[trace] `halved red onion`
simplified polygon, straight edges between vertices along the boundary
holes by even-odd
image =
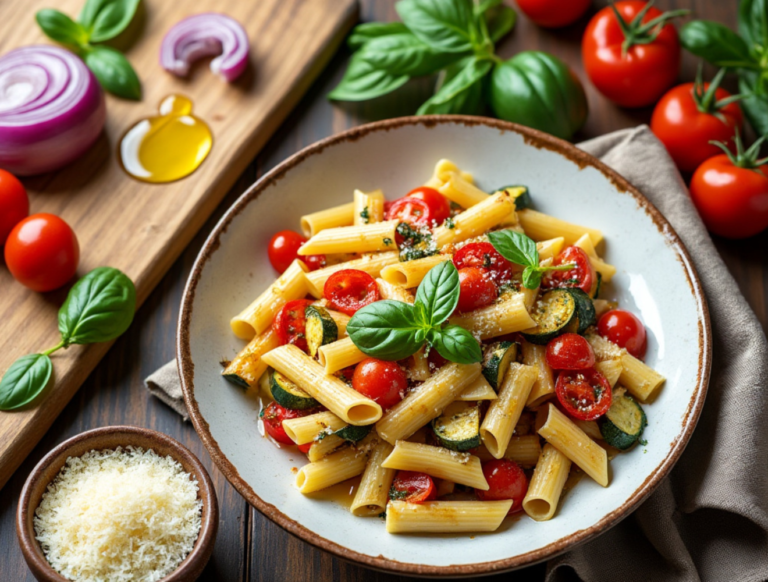
[[[81,155],[95,142],[102,130],[106,119],[106,108],[103,93],[95,77],[79,57],[68,51],[55,46],[33,45],[12,50],[0,58],[0,167],[18,175],[32,175],[61,168]]]
[[[226,81],[231,82],[243,72],[247,64],[249,48],[248,37],[242,26],[229,16],[217,13],[201,13],[180,21],[169,30],[162,41],[160,52],[160,63],[163,68],[178,76],[184,76],[188,73],[191,63],[203,56],[220,55],[211,62],[210,67],[213,72],[222,76]]]

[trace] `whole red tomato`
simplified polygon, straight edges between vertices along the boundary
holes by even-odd
[[[582,55],[586,73],[597,89],[610,100],[624,107],[640,107],[652,104],[674,83],[680,69],[680,45],[676,29],[667,20],[688,13],[684,10],[672,11],[664,13],[641,0],[624,0],[611,5],[599,11],[588,24],[582,42]]]
[[[491,274],[487,269],[480,267],[465,267],[458,271],[460,287],[460,295],[457,306],[459,311],[464,312],[471,311],[488,305],[494,301],[498,295],[498,288]]]
[[[513,514],[522,510],[522,504],[528,489],[528,480],[522,469],[513,461],[503,458],[490,460],[482,463],[482,470],[490,488],[486,491],[475,489],[475,494],[480,501],[503,500],[512,499],[513,503],[507,514]]]
[[[644,326],[640,319],[629,311],[618,309],[613,309],[602,315],[598,322],[598,331],[599,335],[624,348],[633,356],[639,359],[644,359],[647,348],[647,334]]]
[[[587,369],[593,367],[595,363],[595,355],[591,346],[585,338],[575,333],[566,333],[550,341],[546,350],[546,358],[550,367],[556,370],[578,370]]]
[[[12,174],[4,170],[0,169],[0,246],[2,246],[15,225],[29,215],[29,201],[25,188],[17,178]]]
[[[592,0],[517,0],[518,7],[524,14],[538,25],[547,28],[558,28],[571,24],[580,18],[587,10],[590,6]]]
[[[406,373],[396,362],[379,360],[375,358],[366,358],[356,366],[352,379],[353,388],[358,392],[377,402],[384,409],[390,408],[399,402],[403,397],[408,387],[408,379]]]
[[[296,258],[301,258],[304,262],[310,271],[312,271],[322,268],[326,265],[326,259],[325,255],[316,255],[298,256],[298,250],[308,239],[293,231],[287,230],[277,232],[268,243],[268,257],[274,269],[280,273],[284,272]]]

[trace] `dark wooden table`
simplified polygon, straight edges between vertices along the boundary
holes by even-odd
[[[276,135],[246,171],[218,209],[140,309],[130,330],[119,339],[39,444],[0,493],[0,580],[18,582],[34,580],[22,557],[16,539],[14,522],[17,500],[25,478],[43,455],[58,443],[82,431],[107,425],[128,424],[152,428],[174,437],[191,449],[209,469],[219,496],[222,517],[215,552],[201,580],[221,582],[250,581],[316,581],[395,580],[394,576],[378,573],[343,562],[296,539],[251,508],[217,470],[191,425],[183,422],[177,414],[145,392],[142,379],[174,357],[175,331],[180,299],[187,276],[200,246],[219,217],[248,186],[286,157],[314,141],[356,125],[386,117],[412,114],[429,93],[430,81],[413,82],[393,95],[366,104],[332,105],[324,97],[342,76],[349,54],[342,49]],[[552,52],[566,61],[584,81],[591,108],[589,120],[576,141],[650,121],[650,109],[626,111],[613,106],[598,95],[583,75],[579,44],[588,16],[567,29],[547,32],[520,15],[515,31],[497,47],[504,58],[526,49],[538,49]],[[768,232],[744,242],[716,240],[717,247],[763,325],[768,327],[768,299],[764,290],[768,282]],[[659,8],[692,8],[697,17],[720,21],[735,28],[737,0],[657,0]],[[362,21],[395,19],[392,0],[362,0]],[[538,565],[515,573],[515,581],[543,580],[545,565]],[[681,80],[692,80],[696,61],[686,54]]]

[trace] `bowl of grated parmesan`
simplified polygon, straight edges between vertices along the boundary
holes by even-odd
[[[191,452],[175,440],[161,433],[139,427],[115,426],[84,432],[57,446],[40,461],[26,481],[20,498],[17,515],[17,532],[24,557],[37,580],[48,582],[91,582],[107,580],[118,582],[190,582],[197,579],[211,556],[218,527],[218,506],[215,491],[207,471]]]

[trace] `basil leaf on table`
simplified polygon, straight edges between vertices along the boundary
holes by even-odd
[[[748,45],[768,47],[768,2],[765,0],[741,0],[738,12],[738,32]]]
[[[536,267],[539,263],[539,256],[536,244],[532,239],[523,234],[513,230],[504,230],[487,233],[489,240],[496,250],[508,260],[519,265]]]
[[[379,37],[409,32],[406,26],[400,22],[381,23],[375,22],[363,23],[356,26],[348,38],[347,43],[352,50],[356,50],[362,47],[366,43],[371,40]]]
[[[350,320],[347,327],[347,332],[349,336],[360,350],[368,355],[391,361],[405,358],[418,351],[424,340],[417,341],[417,332],[424,328],[415,320],[413,307],[407,303],[391,300],[384,300],[372,303],[359,310]],[[421,336],[426,335],[422,332]]]
[[[434,50],[409,31],[399,33],[376,37],[367,41],[357,54],[374,68],[379,69],[395,76],[405,75],[414,76],[430,75],[461,57],[453,53],[441,53]]]
[[[470,57],[464,66],[454,74],[454,67],[446,71],[446,77],[438,92],[418,108],[417,115],[432,114],[476,114],[481,112],[483,107],[483,80],[493,67],[493,63],[489,60]]]
[[[394,75],[377,69],[361,56],[361,52],[356,52],[352,57],[342,80],[328,96],[332,100],[359,101],[371,99],[392,92],[406,83],[409,79],[408,75]]]
[[[445,359],[461,364],[470,364],[482,361],[482,352],[479,343],[469,331],[457,325],[449,325],[444,328],[437,330],[432,330],[428,336],[428,340],[432,346]]]
[[[30,354],[17,359],[6,372],[0,381],[0,410],[13,410],[32,402],[45,388],[48,384],[52,375],[52,364],[49,356],[42,354]]]
[[[699,20],[687,23],[680,30],[680,40],[684,48],[696,55],[719,67],[757,67],[746,42],[728,27],[716,22]]]
[[[134,70],[125,56],[117,50],[104,46],[93,46],[88,48],[83,56],[85,63],[94,74],[104,89],[120,97],[128,99],[137,100],[141,99],[141,87],[140,82]]]
[[[455,309],[458,303],[460,292],[460,288],[458,272],[452,261],[448,260],[440,263],[431,269],[424,278],[418,288],[415,300],[417,304],[423,304],[426,310],[428,324],[435,326],[445,321]]]
[[[140,0],[87,0],[79,16],[78,20],[89,33],[90,42],[102,42],[116,37],[128,27],[136,12]]]
[[[475,18],[472,0],[455,0],[448,2],[441,0],[402,0],[395,5],[396,10],[409,30],[425,43],[437,50],[441,51],[459,53],[473,50],[480,40],[480,35]]]
[[[53,40],[60,43],[76,47],[86,44],[88,41],[88,34],[85,28],[65,14],[55,9],[42,9],[35,14],[35,18],[38,24],[46,35]]]
[[[134,317],[136,302],[136,291],[133,282],[119,270],[109,267],[101,267],[91,271],[73,286],[59,312],[58,324],[64,346],[72,344],[82,344],[104,342],[117,338],[128,329]]]

